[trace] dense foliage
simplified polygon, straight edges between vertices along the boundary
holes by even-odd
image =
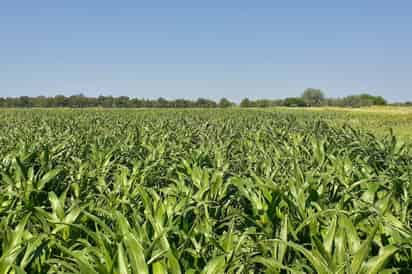
[[[223,97],[218,103],[209,99],[200,98],[196,100],[179,99],[173,100],[168,100],[164,98],[152,99],[146,99],[132,98],[125,96],[116,97],[110,96],[88,97],[81,94],[70,96],[59,95],[52,97],[47,97],[43,96],[33,97],[24,96],[16,97],[0,98],[0,107],[19,108],[21,107],[28,108],[36,107],[41,108],[54,108],[58,107],[81,108],[93,107],[112,108],[214,108],[219,107],[224,108],[233,106],[235,104]]]
[[[307,106],[321,106],[325,99],[322,91],[318,89],[309,88],[305,90],[302,95],[302,98]]]
[[[0,273],[334,273],[410,273],[412,269],[412,145],[398,140],[395,136],[378,137],[361,130],[338,126],[331,119],[325,120],[317,113],[283,112],[234,110],[0,110]]]
[[[291,107],[318,107],[322,106],[345,107],[349,107],[353,108],[357,107],[378,106],[387,105],[387,101],[383,97],[379,96],[375,96],[367,94],[353,95],[341,98],[325,98],[323,92],[317,89],[306,89],[303,93],[301,97],[289,97],[284,99],[270,100],[266,99],[250,100],[247,98],[241,101],[240,106],[243,107],[276,107],[280,106]]]
[[[77,108],[88,108],[92,107],[111,108],[227,108],[237,105],[224,97],[217,102],[213,100],[202,98],[195,100],[180,99],[172,100],[168,100],[164,98],[152,99],[148,99],[130,98],[126,96],[114,97],[110,96],[88,97],[80,94],[67,97],[68,96],[59,95],[52,97],[43,97],[45,96],[31,97],[26,96],[14,97],[0,98],[0,107],[5,108],[54,108],[58,107]],[[241,101],[239,107],[274,107],[278,106],[295,107],[326,106],[355,107],[378,105],[386,105],[385,99],[379,96],[374,96],[366,94],[356,95],[340,98],[324,98],[323,91],[316,89],[306,89],[303,93],[301,97],[292,97],[274,100],[266,99],[250,100],[246,98]]]

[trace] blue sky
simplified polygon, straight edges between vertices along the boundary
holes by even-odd
[[[225,97],[238,101],[242,98],[279,98],[300,95],[306,87],[322,88],[328,96],[338,97],[361,92],[368,92],[383,96],[392,101],[412,100],[412,1],[352,1],[222,1],[103,1],[22,1],[0,1],[0,96],[43,95],[52,96],[59,94],[71,95],[81,93],[90,96],[106,95],[148,98],[195,98],[202,97],[215,99]]]

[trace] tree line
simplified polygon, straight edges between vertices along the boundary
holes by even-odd
[[[116,97],[110,96],[88,97],[78,93],[78,95],[68,96],[59,95],[52,97],[39,96],[37,97],[29,97],[27,96],[0,98],[0,107],[7,108],[31,108],[35,107],[42,108],[58,107],[79,108],[93,107],[112,108],[219,108],[225,108],[237,106],[237,104],[225,98],[223,98],[218,101],[202,98],[195,100],[180,99],[168,100],[164,98],[152,99],[147,99],[131,98],[124,96]],[[295,107],[332,106],[345,107],[357,107],[377,105],[386,105],[387,101],[383,97],[366,94],[353,95],[341,98],[326,98],[323,92],[318,89],[309,88],[305,90],[300,97],[291,97],[283,99],[265,99],[251,100],[247,98],[243,99],[238,106],[243,107],[274,107],[278,106]]]
[[[304,91],[300,97],[291,97],[283,99],[270,100],[266,99],[250,100],[247,98],[243,99],[240,104],[241,107],[274,107],[278,106],[295,107],[316,107],[325,106],[348,107],[358,107],[378,105],[388,105],[387,101],[381,96],[375,96],[365,93],[357,95],[352,95],[341,98],[326,98],[323,92],[319,89],[308,88]]]
[[[68,96],[59,95],[52,97],[43,97],[45,96],[31,97],[26,96],[16,97],[0,98],[0,107],[23,108],[39,107],[40,108],[58,107],[77,108],[99,107],[106,108],[198,108],[205,108],[228,107],[236,105],[223,97],[219,102],[208,99],[200,98],[196,100],[179,99],[173,100],[168,100],[163,98],[153,99],[148,99],[130,98],[126,96],[115,97],[111,96],[87,97],[81,94],[78,95]]]

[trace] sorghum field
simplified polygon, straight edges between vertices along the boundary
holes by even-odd
[[[299,110],[243,110],[239,109],[187,110],[16,110],[0,110],[0,273],[240,273],[412,273],[412,145],[409,138],[382,129],[382,125],[397,126],[390,117],[386,120],[370,113],[368,118],[357,113],[305,111]]]

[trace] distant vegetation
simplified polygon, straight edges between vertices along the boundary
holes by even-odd
[[[195,100],[180,99],[168,100],[164,98],[152,99],[148,99],[130,98],[125,96],[115,97],[109,96],[89,97],[79,94],[80,95],[67,96],[59,95],[52,97],[39,96],[37,97],[29,97],[27,96],[0,98],[0,107],[7,108],[24,108],[41,107],[39,108],[58,107],[83,108],[88,107],[117,108],[218,108],[216,107],[225,108],[236,106],[236,103],[232,102],[225,98],[221,99],[217,102],[213,100],[202,98]],[[379,105],[386,105],[387,101],[383,97],[366,94],[353,95],[341,98],[327,98],[320,89],[307,88],[300,97],[291,97],[283,99],[265,99],[251,100],[247,98],[243,99],[238,106],[243,107],[275,107],[279,106],[292,107],[314,107],[325,106],[348,107],[357,107]],[[411,103],[402,103],[396,105],[411,105]]]
[[[264,99],[252,101],[248,99],[243,99],[239,106],[244,107],[274,107],[278,106],[295,107],[314,107],[325,106],[348,107],[360,107],[364,106],[385,105],[388,103],[383,97],[379,96],[374,96],[366,93],[357,95],[353,95],[341,98],[326,98],[323,92],[319,89],[307,88],[303,93],[301,97],[291,97],[283,99],[271,100]]]

